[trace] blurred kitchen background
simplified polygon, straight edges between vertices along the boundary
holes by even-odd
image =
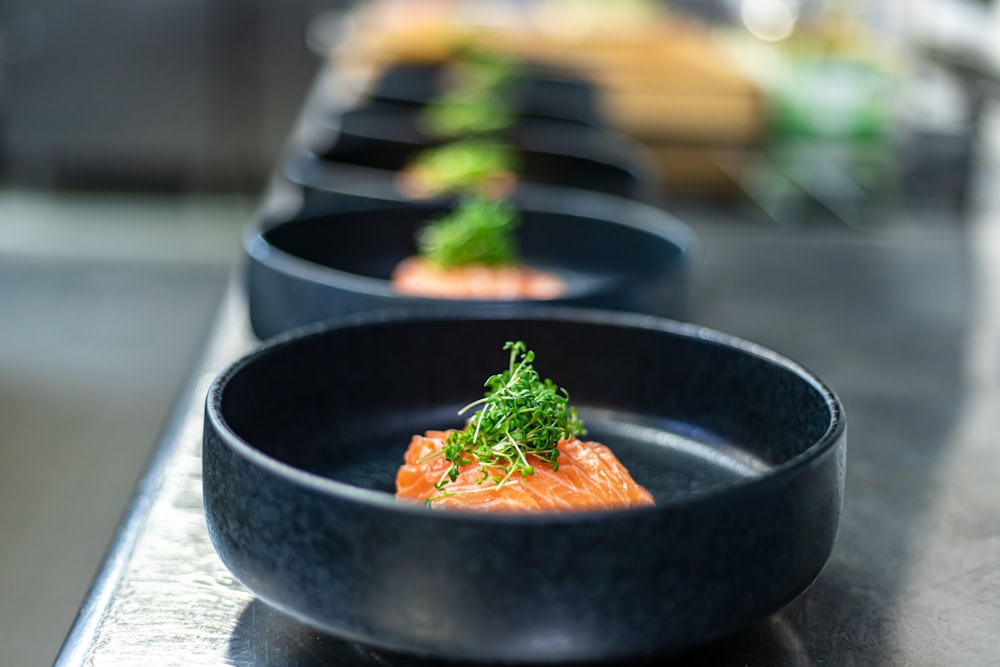
[[[350,42],[352,27],[342,13],[358,3],[312,0],[223,0],[188,2],[97,0],[1,0],[0,10],[0,665],[50,665],[68,630],[202,338],[240,251],[239,240],[326,55]],[[952,234],[990,198],[998,167],[997,89],[1000,84],[1000,5],[988,0],[678,0],[657,4],[681,25],[711,38],[711,48],[687,49],[677,65],[640,73],[626,67],[608,74],[608,113],[616,125],[652,146],[663,172],[664,206],[684,216],[698,230],[725,223],[764,233],[817,233],[834,229],[860,234]],[[495,18],[511,11],[561,12],[553,0],[484,0],[473,4]],[[560,0],[585,14],[614,6],[619,20],[651,10],[653,2]]]

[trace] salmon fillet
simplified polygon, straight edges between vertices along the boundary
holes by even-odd
[[[443,268],[439,268],[417,257],[404,259],[397,267],[391,278],[392,287],[399,293],[414,296],[457,299],[551,299],[561,296],[565,290],[565,283],[557,276],[548,272],[523,266],[489,266],[477,265]]]
[[[445,493],[451,494],[433,501],[433,506],[481,511],[587,510],[624,508],[655,504],[652,495],[633,480],[629,473],[608,447],[596,442],[586,442],[572,436],[559,442],[558,470],[532,456],[527,457],[534,468],[534,474],[526,477],[516,474],[500,487],[490,480],[476,484],[483,476],[478,462],[463,466],[456,481],[446,484]],[[450,465],[443,455],[426,458],[440,451],[450,431],[427,431],[425,435],[413,435],[396,478],[397,498],[421,502],[442,493],[434,487]]]

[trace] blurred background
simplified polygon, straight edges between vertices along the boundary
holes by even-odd
[[[50,664],[77,611],[240,254],[239,232],[253,213],[310,89],[331,52],[348,63],[364,49],[344,11],[367,4],[316,0],[203,0],[195,2],[96,0],[2,0],[0,9],[0,665]],[[622,52],[594,64],[611,124],[651,146],[663,174],[664,205],[700,228],[735,224],[766,233],[805,233],[834,228],[861,234],[960,233],[969,213],[988,199],[997,172],[1000,5],[989,0],[677,0],[659,3],[619,0],[483,0],[469,3],[477,21],[506,21],[514,13],[563,30],[624,29],[654,12],[667,18],[661,33],[641,36],[658,54],[643,67]],[[412,10],[454,2],[384,3],[390,16],[410,20]],[[546,21],[571,5],[579,22]]]

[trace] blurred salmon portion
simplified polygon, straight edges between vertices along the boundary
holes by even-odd
[[[396,478],[397,498],[421,502],[442,494],[450,494],[433,501],[433,506],[481,511],[521,512],[539,510],[590,510],[626,508],[655,504],[652,495],[635,481],[609,448],[599,443],[582,441],[574,436],[559,442],[558,470],[532,456],[527,459],[534,468],[534,474],[526,477],[516,474],[500,487],[491,481],[478,482],[483,476],[478,463],[463,466],[456,481],[448,483],[442,493],[434,487],[451,464],[441,455],[428,458],[441,450],[449,431],[427,431],[424,436],[414,434]]]
[[[524,266],[489,266],[477,265],[443,268],[439,268],[417,257],[404,259],[397,267],[391,278],[391,284],[398,293],[413,296],[453,299],[496,300],[551,299],[561,296],[566,290],[565,283],[557,276],[548,272]]]

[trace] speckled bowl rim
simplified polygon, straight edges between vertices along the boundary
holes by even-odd
[[[653,205],[626,198],[583,190],[564,189],[553,186],[525,185],[512,200],[522,212],[552,215],[583,217],[603,223],[646,234],[674,247],[679,251],[677,256],[654,273],[617,275],[593,288],[572,290],[557,298],[541,300],[533,299],[507,300],[446,299],[406,295],[394,291],[389,280],[362,275],[310,261],[272,245],[264,236],[273,229],[305,220],[321,218],[327,213],[318,212],[302,216],[284,216],[278,220],[263,215],[245,228],[243,235],[244,252],[250,260],[293,277],[316,284],[364,295],[399,300],[399,307],[450,306],[515,306],[526,303],[562,303],[620,291],[624,285],[658,279],[672,274],[687,265],[693,265],[700,252],[700,244],[693,230],[675,216]],[[365,213],[382,208],[387,211],[405,209],[407,199],[380,188],[373,190],[364,190],[355,196],[366,200],[364,210],[333,211],[329,214],[346,218],[355,213]],[[446,200],[432,200],[416,206],[443,202]],[[351,224],[349,219],[329,224]]]
[[[846,415],[842,404],[832,389],[804,367],[772,350],[741,338],[702,326],[648,315],[576,308],[537,306],[500,313],[477,309],[465,313],[428,309],[394,309],[361,313],[297,328],[271,338],[221,372],[212,383],[207,394],[205,412],[207,422],[221,441],[250,464],[290,483],[326,495],[382,511],[436,517],[442,521],[475,522],[503,525],[553,525],[611,521],[640,513],[660,513],[712,502],[724,496],[747,493],[791,477],[840,445],[846,433]],[[457,321],[482,320],[511,320],[555,321],[651,331],[692,339],[732,349],[777,366],[793,374],[821,395],[830,413],[830,422],[824,433],[800,453],[772,467],[763,475],[734,482],[713,490],[649,507],[622,509],[524,513],[488,513],[427,508],[419,504],[397,502],[392,494],[355,486],[307,471],[274,458],[243,439],[231,428],[222,415],[222,400],[227,384],[246,367],[262,357],[306,339],[321,337],[332,331],[431,320]]]

